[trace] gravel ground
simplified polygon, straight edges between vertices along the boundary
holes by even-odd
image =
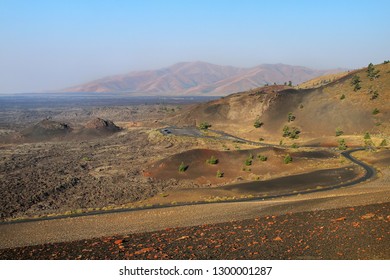
[[[240,221],[179,228],[169,228],[164,230],[148,233],[138,233],[76,241],[0,250],[0,259],[390,259],[390,203],[383,203],[337,209],[284,214],[279,216],[274,215]]]

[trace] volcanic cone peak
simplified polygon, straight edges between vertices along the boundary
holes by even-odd
[[[72,131],[72,129],[69,125],[65,123],[59,122],[49,119],[44,119],[38,123],[25,129],[20,133],[26,138],[34,141],[38,140],[39,141],[53,138],[58,137],[62,137],[66,135]]]
[[[110,131],[115,132],[120,130],[120,127],[116,126],[111,120],[106,120],[99,118],[95,118],[86,123],[85,127],[89,129],[93,129]]]
[[[70,128],[68,124],[55,121],[52,120],[47,118],[34,125],[35,128],[38,128],[46,130],[54,130],[58,131],[65,130],[69,130]]]

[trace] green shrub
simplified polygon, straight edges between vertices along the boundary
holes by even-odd
[[[260,161],[267,161],[267,156],[262,155],[258,154],[257,156]]]
[[[292,139],[297,139],[299,138],[300,130],[298,130],[298,128],[293,127],[289,137]]]
[[[285,126],[284,125],[283,132],[282,136],[284,137],[288,137],[292,139],[297,139],[299,138],[300,130],[298,128],[294,127],[290,128],[293,130],[289,130],[291,129],[287,126]]]
[[[345,139],[339,139],[338,142],[339,146],[338,147],[339,150],[346,150],[347,148],[347,146],[345,142]]]
[[[341,128],[336,128],[336,137],[340,136],[344,133]]]
[[[282,137],[283,136],[284,137],[288,137],[290,134],[289,127],[288,126],[284,126],[283,131]]]
[[[218,170],[216,174],[217,179],[218,178],[222,178],[224,175],[224,173],[219,170]]]
[[[386,139],[383,139],[379,146],[383,147],[386,146],[387,146],[387,142]]]
[[[202,122],[201,124],[200,122],[199,128],[203,130],[206,130],[212,126],[210,124],[206,122]]]
[[[370,89],[368,93],[371,95],[370,98],[370,100],[374,100],[378,98],[379,94],[377,90],[373,91],[375,90]]]
[[[245,160],[244,164],[247,166],[251,166],[252,164],[252,159],[249,158]]]
[[[294,142],[291,146],[291,148],[299,148],[299,145],[295,143]]]
[[[294,114],[290,112],[288,115],[288,122],[291,122],[295,120],[297,118],[293,115]]]
[[[372,63],[371,62],[368,66],[367,71],[366,69],[367,75],[367,77],[369,77],[371,81],[375,79],[380,77],[379,72],[381,71],[379,70],[375,70],[375,69]]]
[[[340,98],[340,100],[341,100],[345,99],[345,95],[343,93]]]
[[[184,172],[188,169],[188,165],[186,165],[182,162],[179,166],[179,172]]]
[[[373,115],[375,115],[379,113],[380,112],[379,109],[375,108],[372,112]]]
[[[364,135],[364,139],[371,139],[370,135],[367,131]]]
[[[218,163],[219,162],[217,158],[213,156],[211,156],[211,158],[205,161],[209,164],[212,164],[213,165]]]
[[[361,89],[361,84],[360,86],[361,81],[359,76],[358,75],[354,75],[352,78],[351,84],[354,88],[354,91],[357,91]]]
[[[292,157],[288,154],[284,157],[284,163],[287,164],[291,163],[293,161]]]
[[[256,128],[260,128],[263,124],[263,122],[261,122],[258,118],[254,123],[254,127]]]

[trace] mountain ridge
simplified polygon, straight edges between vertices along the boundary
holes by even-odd
[[[79,85],[60,90],[59,92],[97,92],[128,93],[152,95],[218,95],[222,96],[241,91],[273,83],[282,84],[290,81],[295,85],[322,75],[340,72],[344,69],[317,70],[301,66],[295,66],[283,64],[262,64],[257,66],[245,68],[239,67],[218,65],[200,61],[194,62],[180,62],[170,66],[154,70],[138,71],[133,71],[126,74],[105,77]]]

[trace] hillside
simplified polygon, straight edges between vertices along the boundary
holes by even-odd
[[[294,85],[321,75],[332,73],[340,72],[340,69],[330,70],[315,70],[299,66],[293,66],[281,64],[265,64],[250,68],[240,68],[229,66],[223,66],[202,62],[182,62],[169,67],[156,70],[137,72],[132,72],[128,74],[108,77],[77,86],[65,89],[63,92],[123,92],[141,94],[182,95],[221,95],[221,96],[235,92],[247,90],[268,84],[282,84],[291,81]]]
[[[329,137],[332,144],[337,143],[337,139],[334,139],[337,129],[342,131],[343,137],[347,135],[361,136],[358,145],[363,143],[363,135],[367,132],[378,137],[374,142],[389,136],[390,130],[390,71],[390,63],[375,65],[375,71],[379,70],[379,77],[370,80],[367,76],[367,67],[347,74],[323,86],[317,88],[301,89],[285,86],[271,86],[259,88],[249,91],[233,94],[223,98],[202,104],[194,105],[183,114],[175,117],[172,121],[180,125],[197,125],[205,121],[210,123],[213,129],[225,131],[232,134],[257,141],[262,138],[267,142],[277,142],[281,140],[285,143],[300,142]],[[355,91],[352,82],[355,75],[360,77],[360,89]],[[262,124],[259,128],[254,128],[255,120]],[[287,125],[288,130],[283,138],[283,129]],[[294,133],[294,128],[299,133]]]

